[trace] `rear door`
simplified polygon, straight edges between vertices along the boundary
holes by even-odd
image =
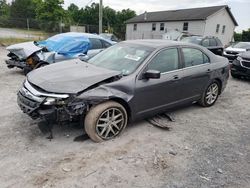
[[[183,70],[182,74],[183,78],[182,84],[182,93],[187,100],[193,100],[199,98],[205,89],[210,80],[211,72],[211,66],[209,57],[202,51],[200,49],[191,47],[184,47],[181,49],[182,55]]]

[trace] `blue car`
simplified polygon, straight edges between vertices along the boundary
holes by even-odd
[[[13,68],[15,67],[23,69],[25,74],[34,69],[47,65],[65,60],[78,58],[86,60],[92,57],[97,54],[104,49],[109,47],[116,43],[106,39],[94,34],[82,33],[69,32],[67,33],[58,34],[51,37],[46,40],[37,42],[36,41],[30,42],[21,43],[9,46],[6,48],[9,52],[8,57],[10,58],[6,62],[8,68]]]

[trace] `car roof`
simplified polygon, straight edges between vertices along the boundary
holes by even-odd
[[[68,37],[72,37],[72,38],[76,37],[80,37],[91,38],[101,39],[111,44],[115,44],[116,42],[111,41],[100,36],[96,34],[87,33],[77,32],[65,32],[67,33],[56,34],[58,35]]]
[[[192,46],[196,47],[199,46],[191,43],[190,43],[175,41],[160,39],[142,39],[140,40],[129,40],[121,42],[121,43],[134,44],[141,45],[149,47],[158,48],[164,47],[179,46],[183,45],[186,46]]]
[[[87,33],[75,32],[68,32],[64,33],[58,34],[61,35],[73,37],[83,36],[89,38],[102,38],[96,34]]]

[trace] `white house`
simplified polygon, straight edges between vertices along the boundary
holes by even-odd
[[[206,7],[187,9],[153,12],[146,12],[143,14],[137,16],[126,21],[126,40],[139,39],[161,39],[163,34],[171,30],[175,30],[184,31],[195,35],[208,36],[214,36],[219,38],[222,42],[225,45],[232,41],[233,36],[235,27],[238,25],[230,9],[226,4],[222,6]]]

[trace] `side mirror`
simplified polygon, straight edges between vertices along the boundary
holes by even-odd
[[[159,79],[161,75],[160,71],[154,70],[149,70],[145,72],[143,76],[145,77],[143,78],[150,79]]]
[[[89,60],[89,56],[84,54],[85,55],[80,55],[78,56],[81,61],[83,61],[87,62]]]

